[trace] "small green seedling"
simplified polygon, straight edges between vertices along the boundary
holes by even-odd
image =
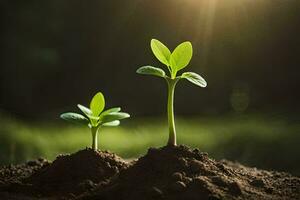
[[[198,86],[202,87],[206,87],[207,85],[206,81],[199,75],[193,72],[185,72],[178,76],[177,77],[177,72],[186,67],[189,63],[192,57],[192,44],[189,42],[184,42],[177,46],[173,52],[171,53],[169,49],[162,43],[155,39],[151,39],[151,48],[153,53],[158,60],[165,65],[166,65],[170,73],[170,76],[166,75],[165,71],[159,68],[154,67],[150,66],[146,66],[140,67],[137,71],[138,74],[152,75],[164,78],[167,82],[168,88],[168,102],[167,107],[169,130],[169,136],[168,145],[176,146],[176,133],[174,117],[173,100],[174,102],[174,92],[176,84],[180,79],[185,79]]]
[[[99,91],[92,99],[90,103],[90,108],[88,108],[82,105],[78,104],[78,108],[82,111],[84,115],[79,114],[77,113],[69,112],[61,114],[60,117],[65,120],[86,125],[91,129],[92,137],[92,148],[93,150],[97,150],[98,146],[97,141],[97,137],[99,129],[102,126],[117,126],[121,123],[120,122],[119,120],[130,117],[130,115],[126,113],[122,112],[120,112],[121,108],[117,107],[108,109],[104,111],[105,104],[105,100],[103,94]]]

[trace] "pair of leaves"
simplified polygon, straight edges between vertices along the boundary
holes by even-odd
[[[92,99],[90,103],[90,108],[88,108],[84,106],[79,104],[77,105],[80,110],[85,114],[83,115],[71,112],[65,113],[63,113],[60,117],[65,120],[69,121],[82,124],[87,125],[90,127],[107,126],[117,126],[121,123],[120,122],[119,120],[130,117],[130,115],[126,113],[120,112],[121,108],[118,107],[109,109],[105,111],[103,111],[105,106],[105,100],[103,94],[99,91]]]
[[[206,87],[207,85],[206,81],[199,75],[193,72],[185,72],[180,76],[176,77],[177,72],[187,66],[191,59],[192,55],[192,46],[190,42],[184,42],[177,46],[173,52],[171,53],[169,49],[162,43],[155,39],[151,39],[151,48],[154,54],[159,61],[168,66],[171,74],[171,79],[179,78],[179,79],[183,78],[198,86],[202,87]],[[160,77],[167,78],[166,73],[162,69],[150,66],[144,66],[139,68],[136,72],[140,74],[148,75],[152,75]]]
[[[62,113],[60,117],[65,120],[75,123],[91,126],[89,127],[96,127],[100,125],[103,126],[118,126],[120,123],[120,119],[128,118],[130,116],[126,113],[122,113],[120,112],[116,113],[112,113],[105,115],[105,119],[99,123],[101,121],[98,121],[94,124],[92,125],[91,121],[87,118],[84,116],[80,114],[71,112],[66,112],[68,113]],[[96,120],[95,118],[94,120]]]
[[[189,63],[192,57],[193,50],[192,48],[192,44],[189,42],[184,42],[177,46],[171,54],[170,50],[165,45],[158,40],[152,38],[150,46],[151,44],[151,47],[152,51],[156,57],[159,61],[167,66],[170,71],[172,79],[173,78],[175,78],[178,71],[186,67]]]
[[[206,87],[207,85],[207,83],[204,78],[202,78],[199,74],[192,72],[184,72],[181,76],[177,77],[181,79],[183,78],[186,79],[192,83],[198,86],[202,87]],[[165,72],[162,69],[153,67],[151,66],[143,66],[137,70],[137,73],[147,75],[152,75],[166,78]]]

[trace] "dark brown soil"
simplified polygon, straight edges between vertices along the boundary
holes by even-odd
[[[95,151],[91,149],[85,149],[71,155],[66,155],[60,156],[50,165],[42,170],[39,171],[24,181],[24,182],[33,184],[34,186],[38,186],[37,189],[41,194],[57,194],[70,193],[77,194],[87,190],[88,189],[92,189],[95,185],[108,179],[119,173],[119,171],[123,169],[127,166],[125,162],[114,154],[107,152],[99,151]]]
[[[121,172],[119,177],[106,186],[100,188],[93,193],[81,199],[126,200],[149,199],[191,200],[234,199],[251,199],[255,200],[260,199],[280,200],[285,199],[300,199],[300,178],[294,177],[286,173],[281,173],[261,170],[245,167],[241,165],[226,161],[218,162],[209,158],[207,154],[200,152],[197,149],[193,150],[185,146],[179,146],[175,147],[165,147],[158,149],[153,148],[148,151],[147,155],[141,158],[130,168]]]
[[[92,199],[109,200],[163,199],[168,200],[186,200],[241,199],[254,200],[258,199],[281,200],[300,200],[300,178],[288,174],[251,168],[228,161],[217,161],[210,159],[206,153],[202,153],[198,149],[193,150],[185,146],[151,148],[145,156],[129,164],[110,152],[95,152],[88,148],[71,155],[60,156],[51,164],[42,159],[21,165],[4,167],[0,169],[0,199],[71,199],[88,200]]]
[[[58,156],[54,162],[45,166],[40,168],[30,175],[23,178],[18,182],[12,182],[8,179],[4,180],[8,185],[2,189],[14,193],[25,193],[27,196],[30,195],[38,197],[56,197],[54,198],[63,197],[68,199],[74,197],[78,194],[91,190],[99,184],[104,183],[116,175],[122,170],[126,168],[128,164],[125,161],[114,154],[106,151],[96,151],[88,148],[75,153],[76,154]]]
[[[15,189],[19,188],[20,185],[23,185],[22,181],[29,177],[33,174],[49,165],[50,164],[47,160],[40,158],[39,159],[22,164],[18,165],[13,165],[5,166],[0,168],[0,198],[1,200],[12,199],[12,200],[16,199],[25,200],[30,199],[30,200],[35,198],[31,197],[25,197],[28,195],[24,194],[19,194],[15,193]]]
[[[12,184],[13,183],[19,183],[26,178],[27,178],[37,171],[44,167],[48,166],[50,163],[46,160],[42,158],[39,158],[39,159],[22,164],[18,165],[10,165],[0,168],[0,187],[8,183]]]

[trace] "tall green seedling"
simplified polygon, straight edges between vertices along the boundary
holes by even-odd
[[[92,149],[97,151],[98,147],[98,142],[97,138],[100,127],[105,126],[117,126],[120,124],[120,120],[131,116],[128,113],[120,112],[121,108],[119,107],[110,108],[110,109],[104,111],[105,105],[105,99],[102,93],[98,92],[99,93],[95,94],[90,103],[90,104],[89,108],[86,107],[80,104],[76,106],[82,111],[83,115],[78,113],[70,112],[64,113],[60,115],[61,118],[65,120],[86,125],[90,128],[92,136]]]
[[[178,76],[177,73],[188,65],[192,57],[193,51],[191,43],[187,41],[180,44],[175,48],[172,53],[163,43],[156,39],[152,39],[150,44],[152,51],[156,58],[168,68],[169,74],[170,75],[166,75],[165,71],[159,68],[151,66],[146,66],[140,67],[136,72],[140,74],[151,75],[161,77],[165,79],[167,83],[168,87],[168,98],[167,109],[169,129],[169,134],[168,145],[176,146],[176,133],[174,115],[174,93],[175,87],[178,81],[182,79],[185,79],[198,86],[202,87],[206,87],[207,85],[206,81],[199,75],[193,72],[185,72]]]

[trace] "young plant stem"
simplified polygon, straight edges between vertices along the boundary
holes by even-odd
[[[175,127],[174,110],[174,105],[173,107],[174,101],[174,92],[176,84],[178,80],[176,79],[168,79],[170,78],[166,79],[168,84],[168,96],[167,111],[168,117],[169,133],[169,137],[167,145],[170,146],[175,146],[177,145],[176,140],[176,131]]]
[[[92,136],[92,149],[96,151],[98,148],[98,142],[97,137],[99,128],[97,127],[93,127],[91,128]]]

